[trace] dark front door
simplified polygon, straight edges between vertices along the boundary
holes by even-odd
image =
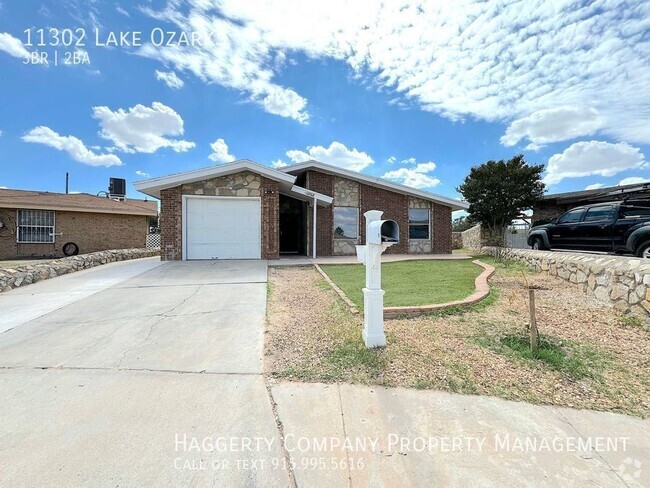
[[[305,254],[305,234],[304,203],[298,200],[288,197],[284,195],[280,195],[280,223],[279,227],[280,239],[280,253],[291,254]]]

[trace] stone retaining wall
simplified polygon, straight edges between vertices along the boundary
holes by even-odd
[[[15,288],[62,275],[108,263],[133,259],[156,256],[160,254],[160,248],[154,248],[150,249],[142,248],[139,249],[109,250],[52,260],[48,260],[41,263],[32,264],[13,268],[0,269],[0,292],[5,292]]]
[[[583,287],[585,291],[601,301],[609,304],[622,311],[631,311],[650,313],[650,260],[631,257],[564,252],[541,251],[518,249],[500,250],[504,257],[529,264],[538,271],[542,271]],[[492,247],[484,247],[482,251],[495,256],[497,249]]]

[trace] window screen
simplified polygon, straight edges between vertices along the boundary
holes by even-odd
[[[409,211],[409,239],[429,239],[430,235],[430,213],[428,209],[410,208]]]

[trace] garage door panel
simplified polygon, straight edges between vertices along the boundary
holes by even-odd
[[[214,198],[187,198],[185,215],[186,237],[186,259],[259,259],[261,244],[261,204],[259,199],[252,199],[234,198],[230,199]]]

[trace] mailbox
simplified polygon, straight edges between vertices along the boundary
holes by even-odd
[[[399,243],[399,226],[394,220],[378,220],[368,224],[366,240],[367,244],[378,244],[376,245],[386,244],[390,245]]]

